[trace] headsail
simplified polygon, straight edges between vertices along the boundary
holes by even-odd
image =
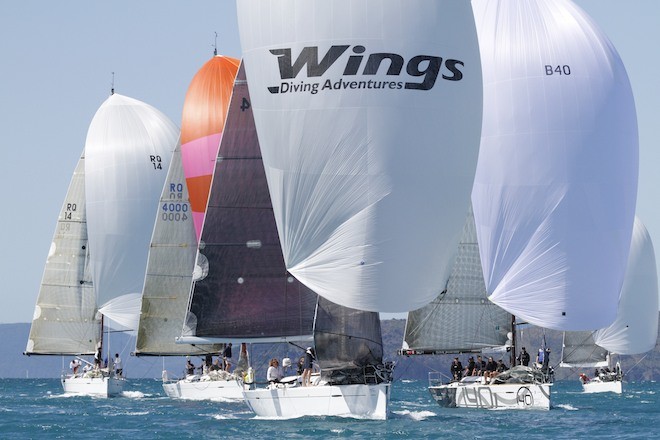
[[[484,119],[480,152],[472,199],[486,287],[492,301],[525,321],[543,327],[560,330],[592,330],[609,325],[615,318],[617,300],[623,281],[629,247],[636,201],[638,166],[638,140],[635,108],[630,84],[624,67],[615,49],[584,12],[568,0],[509,1],[473,0],[479,37],[484,79]]]
[[[504,346],[507,340],[507,333],[511,331],[511,315],[488,300],[484,282],[472,210],[470,206],[449,278],[443,286],[443,292],[428,305],[420,309],[409,312],[404,337],[403,349],[420,353],[444,353],[479,352],[486,348]]]
[[[235,83],[213,177],[206,217],[199,247],[200,258],[208,263],[206,270],[194,283],[188,319],[181,342],[196,343],[227,341],[281,341],[289,339],[312,339],[313,321],[317,295],[286,273],[252,114],[251,100],[242,66]]]
[[[100,320],[96,319],[96,299],[89,266],[89,250],[87,236],[85,190],[85,160],[83,152],[74,171],[65,200],[62,206],[47,259],[28,340],[26,354],[94,354],[100,337]]]
[[[183,106],[181,133],[181,146],[183,165],[190,197],[193,219],[197,236],[199,238],[204,218],[213,171],[234,81],[240,60],[228,57],[216,55],[197,72],[189,86]]]
[[[99,307],[103,314],[121,326],[136,330],[140,307],[139,296],[142,290],[151,234],[154,223],[154,209],[161,193],[172,153],[177,143],[178,129],[163,113],[140,101],[114,93],[104,102],[96,113],[89,127],[86,143],[85,183],[90,251],[94,283]]]
[[[344,0],[242,0],[237,3],[241,41],[270,192],[287,269],[304,284],[332,302],[360,310],[399,312],[417,308],[436,298],[447,275],[448,263],[457,244],[472,184],[481,123],[482,83],[475,26],[470,2],[466,0],[356,2]]]

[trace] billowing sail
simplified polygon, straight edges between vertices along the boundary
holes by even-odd
[[[562,359],[563,366],[607,366],[607,352],[626,355],[645,353],[653,349],[656,343],[658,328],[658,287],[656,263],[653,246],[649,233],[639,218],[635,217],[633,233],[625,278],[619,300],[616,319],[609,327],[592,332],[565,332],[564,337],[564,344]]]
[[[212,176],[234,81],[239,63],[238,59],[222,56],[213,56],[196,74],[190,84],[184,101],[181,130],[181,146],[183,166],[190,197],[190,202],[197,238],[199,238],[204,218]]]
[[[474,0],[473,4],[479,37],[484,80],[484,116],[481,145],[472,199],[486,287],[492,301],[523,320],[542,327],[560,330],[593,330],[610,325],[616,316],[617,301],[623,281],[630,244],[636,200],[638,168],[638,141],[635,106],[626,71],[614,47],[583,11],[568,0],[508,1]]]
[[[469,209],[450,275],[439,296],[423,308],[409,312],[404,337],[403,350],[413,350],[416,354],[474,352],[479,352],[486,348],[504,346],[507,340],[507,333],[512,330],[511,315],[488,300],[484,283],[472,209]]]
[[[658,285],[656,263],[653,246],[649,233],[641,221],[636,216],[625,279],[621,292],[616,319],[611,325],[594,333],[595,343],[613,353],[627,355],[644,353],[653,350],[656,343],[658,331]]]
[[[89,268],[89,247],[88,249],[85,198],[85,161],[83,153],[76,167],[58,219],[56,228],[47,259],[28,340],[26,354],[94,354],[100,337],[100,321],[96,319],[96,299]]]
[[[142,304],[136,344],[136,355],[170,355],[215,352],[221,351],[221,346],[194,346],[175,343],[175,339],[180,336],[188,304],[197,249],[197,241],[182,164],[180,146],[176,145],[158,207],[152,238],[142,298]]]
[[[87,220],[92,271],[99,311],[116,323],[135,330],[140,310],[140,297],[144,281],[150,239],[154,224],[154,209],[161,193],[172,153],[177,143],[178,129],[163,113],[140,101],[114,93],[104,102],[96,113],[89,127],[86,143],[85,185],[87,204]]]
[[[469,0],[355,2],[351,0],[242,0],[237,2],[240,34],[265,169],[287,269],[305,285],[332,302],[360,310],[398,312],[419,308],[436,297],[448,273],[449,260],[458,242],[474,174],[481,125],[482,95],[481,69],[473,15]]]
[[[198,270],[190,304],[190,310],[182,342],[195,343],[236,340],[255,342],[261,341],[308,340],[312,338],[314,313],[317,295],[286,273],[253,118],[250,96],[242,66],[236,79],[214,173],[206,216],[199,248]]]

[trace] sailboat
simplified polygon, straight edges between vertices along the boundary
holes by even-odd
[[[189,299],[197,248],[197,239],[190,209],[189,199],[182,168],[180,145],[177,145],[172,157],[165,185],[162,193],[153,233],[142,297],[142,304],[135,351],[135,356],[198,356],[204,358],[209,354],[217,354],[222,352],[224,346],[220,344],[194,346],[185,344],[176,344],[175,340],[181,333]],[[234,379],[220,373],[211,375],[195,374],[178,379],[172,378],[166,370],[163,374],[163,389],[168,397],[195,400],[220,398],[231,399],[242,399],[242,394]],[[233,389],[230,393],[224,392],[226,387]]]
[[[510,1],[473,0],[481,53],[484,82],[484,124],[472,198],[476,228],[486,289],[490,300],[523,321],[539,327],[563,331],[593,330],[607,326],[615,319],[618,298],[626,267],[634,218],[638,175],[638,142],[636,114],[630,83],[621,59],[607,38],[583,11],[569,0]]]
[[[448,353],[488,353],[501,359],[509,352],[511,369],[488,380],[482,375],[467,375],[459,380],[453,380],[449,375],[443,382],[442,375],[431,373],[429,390],[433,398],[443,407],[549,409],[551,380],[549,372],[534,367],[516,366],[516,349],[515,345],[516,323],[515,317],[490,301],[485,287],[472,210],[468,213],[450,275],[441,294],[427,306],[408,313],[403,345],[400,354],[408,356],[415,355],[430,355]]]
[[[608,327],[592,332],[564,332],[561,366],[573,368],[591,368],[596,370],[592,377],[584,373],[579,373],[584,393],[611,392],[621,394],[623,390],[622,382],[623,378],[620,362],[613,363],[612,354],[625,355],[640,354],[652,350],[656,343],[658,328],[658,285],[654,251],[650,235],[640,220],[636,216],[625,279],[621,292],[616,320]]]
[[[201,261],[196,266],[198,240],[202,225],[214,166],[239,60],[217,54],[215,49],[214,55],[196,74],[189,87],[184,104],[181,141],[174,153],[162,192],[152,238],[142,299],[142,306],[135,352],[136,356],[199,356],[203,358],[222,353],[224,344],[197,345],[177,344],[175,340],[180,336],[184,323],[194,275],[201,276],[205,262]],[[235,376],[222,371],[215,370],[172,377],[167,371],[163,372],[163,388],[168,397],[193,400],[208,399],[242,399],[242,393]]]
[[[478,43],[470,1],[385,1],[358,5],[349,0],[289,0],[274,2],[250,0],[237,2],[239,29],[259,140],[287,270],[309,288],[330,301],[354,309],[381,312],[405,312],[423,306],[437,296],[467,211],[478,151],[482,103],[482,85]]]
[[[210,191],[209,201],[199,247],[200,259],[206,262],[203,275],[195,280],[184,331],[179,343],[200,344],[238,342],[271,344],[278,343],[293,343],[300,347],[314,346],[322,371],[315,387],[300,387],[296,381],[267,389],[257,389],[257,380],[251,371],[244,371],[242,384],[251,389],[242,391],[248,405],[259,415],[268,416],[293,417],[304,415],[351,415],[384,417],[385,402],[389,394],[389,381],[376,383],[375,373],[382,362],[382,343],[378,314],[347,309],[325,301],[286,272],[252,114],[250,96],[243,66],[241,66],[236,79]]]
[[[177,129],[165,115],[143,102],[117,94],[113,94],[101,105],[90,124],[84,151],[75,170],[59,218],[43,276],[25,354],[67,355],[75,356],[89,367],[72,374],[63,373],[61,381],[65,393],[102,396],[116,396],[122,392],[126,377],[113,370],[111,365],[105,368],[92,364],[79,356],[95,355],[99,362],[104,346],[111,359],[108,343],[103,337],[103,328],[111,319],[118,328],[136,329],[140,290],[143,281],[148,243],[143,237],[152,227],[152,213],[145,212],[145,205],[154,203],[163,184],[166,169],[177,138]]]
[[[468,323],[484,316],[487,300],[514,316],[512,323],[521,322],[556,330],[594,330],[612,323],[630,245],[637,187],[638,148],[635,110],[629,81],[617,52],[586,15],[569,0],[514,1],[476,0],[472,2],[478,32],[484,85],[484,113],[480,150],[472,194],[472,205],[485,294],[475,305],[453,293],[460,313],[472,315]],[[550,386],[533,370],[516,367],[494,378],[505,382],[500,389],[478,377],[429,388],[442,405],[484,408],[498,407],[550,409]],[[427,337],[449,338],[456,323],[439,321]],[[408,331],[419,333],[419,319],[433,320],[423,311],[414,315]],[[475,339],[454,349],[472,351],[480,348],[481,339]],[[437,301],[438,309],[450,308],[442,294]],[[493,327],[494,317],[480,324]],[[475,337],[475,330],[468,329],[465,337]],[[406,341],[413,348],[424,341]],[[509,384],[507,392],[496,392]],[[519,382],[531,384],[521,388]]]

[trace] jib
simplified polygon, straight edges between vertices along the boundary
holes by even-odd
[[[375,53],[369,54],[363,67],[365,46],[357,45],[352,48],[353,55],[349,56],[342,74],[348,76],[357,75],[362,67],[362,75],[376,75],[383,61],[389,60],[386,75],[400,75],[405,63],[406,65],[406,73],[414,77],[423,77],[421,82],[405,82],[405,89],[429,90],[433,87],[442,67],[443,61],[441,57],[426,55],[418,55],[413,57],[406,63],[402,55],[391,53]],[[346,45],[331,46],[319,63],[318,47],[306,47],[302,49],[297,59],[293,62],[291,48],[269,50],[272,54],[277,56],[281,79],[294,79],[306,65],[307,77],[320,77],[329,69],[350,46]],[[463,62],[453,59],[448,59],[443,62],[448,73],[442,75],[443,80],[458,81],[464,76],[457,66],[464,66]]]

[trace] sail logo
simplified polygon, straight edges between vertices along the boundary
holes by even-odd
[[[315,46],[303,47],[294,62],[292,48],[273,49],[269,52],[277,57],[280,77],[282,81],[279,85],[268,87],[270,94],[278,94],[304,92],[315,94],[322,90],[369,89],[398,90],[402,89],[426,91],[433,88],[439,76],[446,81],[459,81],[464,77],[461,68],[465,65],[462,61],[429,55],[416,55],[407,60],[400,54],[385,52],[366,54],[366,46],[354,45],[348,56],[344,56],[351,45],[333,45],[319,60],[319,48]],[[342,57],[346,58],[343,71],[341,78],[319,80],[332,66],[339,62]],[[379,80],[368,78],[383,72],[393,80]],[[304,69],[308,80],[293,81]],[[409,77],[405,80],[400,79],[404,71]],[[363,77],[358,80],[351,78],[359,75]]]

